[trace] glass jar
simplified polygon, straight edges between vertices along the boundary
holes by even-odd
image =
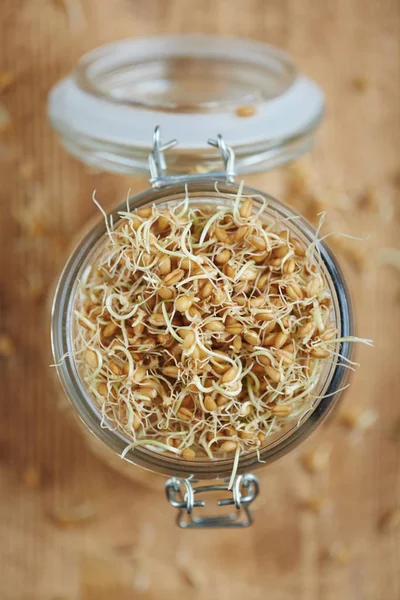
[[[227,147],[221,136],[208,142],[211,149],[204,150],[198,142],[202,127],[193,125],[203,114],[203,134],[218,122],[223,125],[232,122],[232,110],[246,102],[258,102],[258,123],[265,122],[265,111],[276,101],[281,101],[298,84],[293,64],[279,52],[263,45],[235,40],[216,40],[211,53],[202,36],[181,36],[166,44],[166,38],[139,41],[142,53],[138,52],[138,42],[125,42],[98,50],[85,57],[71,81],[63,82],[52,92],[49,105],[50,118],[70,151],[87,162],[119,172],[139,173],[144,170],[143,155],[148,149],[138,142],[123,136],[118,128],[123,114],[138,117],[137,112],[154,125],[158,116],[169,130],[177,118],[178,130],[185,132],[182,152],[172,153],[167,172],[164,152],[176,145],[176,140],[163,145],[157,127],[149,160],[152,188],[129,199],[130,210],[153,204],[173,206],[188,194],[192,205],[229,202],[223,195],[237,193],[239,187],[235,182],[235,148],[239,155],[237,170],[242,172],[281,162],[299,152],[298,142],[307,146],[316,123],[315,118],[295,134],[283,135],[267,148],[269,141],[264,130],[254,147],[254,126],[241,134],[248,142]],[[193,517],[194,508],[204,505],[194,496],[202,492],[228,490],[228,484],[197,486],[196,481],[230,478],[233,467],[233,458],[209,459],[197,457],[191,461],[154,452],[141,445],[126,452],[124,462],[120,457],[129,442],[121,433],[103,426],[100,412],[82,382],[73,355],[73,312],[77,287],[82,273],[108,235],[103,220],[89,231],[72,253],[60,278],[54,299],[52,317],[52,347],[59,377],[66,393],[81,422],[91,434],[88,439],[92,449],[111,465],[123,470],[135,479],[144,472],[134,466],[149,470],[145,478],[152,484],[157,473],[170,477],[166,485],[168,499],[179,511],[179,525],[191,527],[245,525],[251,524],[249,505],[258,493],[257,479],[248,472],[278,458],[293,448],[309,435],[336,404],[346,376],[345,362],[350,354],[350,343],[342,342],[333,357],[327,363],[314,393],[317,398],[309,412],[298,422],[293,422],[272,437],[267,437],[259,453],[251,450],[240,456],[235,482],[230,496],[219,501],[219,505],[235,505],[235,513],[217,517]],[[315,255],[332,297],[334,322],[340,338],[351,335],[352,322],[349,298],[343,277],[330,251],[323,243],[319,243]],[[255,211],[263,199],[269,201],[263,216],[284,219],[290,232],[308,245],[315,240],[315,232],[308,223],[283,204],[263,192],[245,187],[242,193],[254,196]],[[89,135],[89,129],[95,125],[96,116],[84,131],[83,123],[89,106],[96,107],[104,115],[112,106],[114,118],[106,134]],[[192,80],[193,72],[200,78],[205,68],[212,69],[212,85],[204,90]],[[90,95],[84,113],[76,112],[81,93]],[[182,174],[181,169],[190,170],[194,165],[203,167],[203,173]],[[124,203],[111,212],[114,225],[119,225],[118,211],[124,209]],[[239,139],[242,123],[251,119],[239,119],[234,139]],[[248,81],[265,78],[268,71],[270,78],[257,85],[249,86]],[[184,117],[189,115],[193,128],[187,132]],[[66,114],[61,110],[67,98],[72,101]],[[224,170],[213,171],[223,156]],[[169,76],[170,86],[161,85],[162,78]],[[313,95],[314,85],[310,81],[309,98]],[[128,44],[121,55],[121,45]],[[246,73],[249,62],[254,66]],[[182,52],[186,58],[182,67]]]
[[[117,173],[146,175],[148,171],[148,157],[152,149],[151,138],[155,125],[159,125],[167,140],[179,134],[180,145],[169,157],[169,172],[177,174],[194,172],[199,166],[209,171],[219,167],[221,157],[205,142],[220,132],[235,152],[237,173],[267,170],[290,160],[311,148],[315,131],[322,119],[324,111],[324,96],[316,83],[297,70],[291,59],[278,49],[262,43],[234,38],[202,35],[179,35],[119,41],[91,51],[81,59],[73,73],[58,83],[50,92],[48,106],[49,118],[67,150],[86,164]],[[253,109],[251,117],[240,117],[242,107]]]

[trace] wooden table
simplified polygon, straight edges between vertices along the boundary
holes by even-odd
[[[185,1],[1,0],[0,69],[3,74],[0,104],[7,109],[11,121],[0,132],[1,209],[0,362],[1,370],[0,461],[1,494],[0,507],[1,599],[8,600],[170,599],[183,598],[270,600],[394,600],[400,598],[399,529],[395,527],[395,513],[380,526],[382,517],[400,505],[399,431],[395,440],[394,423],[399,423],[399,273],[387,264],[391,255],[381,250],[398,245],[400,81],[400,10],[396,0],[335,0],[327,3],[308,0]],[[150,491],[116,474],[87,451],[79,434],[63,414],[61,396],[52,383],[50,368],[47,295],[64,261],[69,241],[95,210],[90,198],[93,188],[106,209],[118,203],[130,186],[134,192],[145,187],[146,181],[90,171],[64,153],[46,119],[46,96],[51,86],[71,69],[80,55],[96,45],[123,37],[188,31],[240,35],[276,44],[294,56],[299,66],[320,83],[327,96],[327,115],[308,163],[320,182],[319,197],[330,204],[327,221],[353,235],[370,237],[364,244],[347,241],[340,255],[353,292],[358,334],[375,340],[375,349],[358,347],[359,363],[344,406],[377,411],[378,420],[359,437],[336,420],[312,436],[301,448],[261,472],[262,494],[255,512],[256,526],[244,531],[181,532],[174,524],[175,515],[160,491]],[[321,473],[309,474],[301,465],[301,455],[329,441],[332,448],[329,464]],[[287,172],[283,170],[247,178],[249,183],[283,196]],[[94,517],[77,523],[63,523],[76,507]],[[321,513],[303,506],[305,499],[326,502]],[[367,206],[359,200],[371,186],[378,192],[367,194]]]

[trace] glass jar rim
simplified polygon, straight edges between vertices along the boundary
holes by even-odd
[[[234,37],[205,34],[182,34],[171,36],[158,36],[132,40],[128,39],[104,45],[85,54],[78,62],[73,75],[80,88],[96,96],[118,104],[140,107],[149,110],[158,110],[182,113],[191,112],[195,113],[219,111],[274,99],[285,93],[293,84],[297,76],[297,69],[291,58],[282,50],[269,44]],[[216,59],[222,60],[223,68],[237,79],[244,78],[238,94],[234,94],[231,86],[229,95],[212,97],[213,89],[207,89],[208,97],[197,87],[186,100],[187,86],[196,77],[202,76]],[[164,86],[156,93],[154,80],[151,87],[141,72],[150,68],[158,75],[169,79],[169,86]],[[257,69],[257,85],[244,92],[244,83],[250,83],[248,68]],[[172,96],[170,89],[177,79],[181,85]],[[168,68],[167,76],[156,72]],[[228,51],[232,47],[236,48],[234,57]],[[242,73],[246,68],[247,74]]]
[[[66,265],[59,281],[53,303],[51,333],[53,353],[59,377],[70,400],[87,428],[99,439],[120,455],[128,444],[125,438],[117,432],[101,427],[101,419],[94,409],[93,404],[80,379],[75,362],[71,354],[72,347],[69,334],[72,330],[72,312],[78,275],[84,266],[87,258],[106,233],[105,223],[100,223],[91,230],[74,251]],[[344,362],[352,355],[350,342],[341,342],[340,353],[330,367],[321,397],[304,420],[296,424],[270,444],[260,449],[259,458],[256,452],[248,452],[240,457],[238,474],[254,469],[283,455],[308,436],[332,408],[343,386],[347,372]],[[182,477],[192,475],[200,479],[211,479],[230,476],[234,459],[203,460],[187,461],[168,457],[141,447],[136,447],[128,452],[125,459],[129,462],[155,472]],[[349,295],[341,272],[332,254],[324,243],[320,243],[318,249],[320,257],[334,291],[341,336],[349,336],[352,330],[352,315]],[[150,189],[128,200],[131,209],[173,197],[183,197],[186,191],[184,184],[156,189]],[[273,197],[246,186],[243,193],[265,198],[273,205],[273,210],[286,218],[297,214]],[[215,190],[215,184],[200,181],[190,184],[189,194],[201,194],[210,196]],[[297,219],[295,224],[297,232],[312,240],[313,230],[306,221]],[[238,184],[218,182],[218,192],[225,194],[237,193]],[[118,219],[118,212],[127,205],[122,203],[112,213],[115,224]]]
[[[148,172],[147,158],[151,148],[149,142],[152,130],[158,123],[167,138],[180,137],[180,145],[172,152],[171,173],[191,172],[200,165],[210,171],[214,170],[218,158],[215,152],[206,147],[206,140],[221,132],[233,148],[237,157],[238,172],[242,173],[267,169],[285,163],[311,148],[314,134],[324,114],[324,98],[321,89],[310,79],[298,71],[290,58],[279,49],[257,41],[226,37],[187,34],[175,36],[161,36],[123,40],[94,49],[82,58],[74,72],[53,87],[49,95],[48,116],[69,152],[87,164],[113,172],[143,175]],[[236,111],[244,103],[255,110],[244,118]],[[207,72],[213,73],[206,88]]]

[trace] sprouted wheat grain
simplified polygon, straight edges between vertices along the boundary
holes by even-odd
[[[265,206],[255,213],[252,198],[243,196],[241,187],[231,206],[191,206],[188,198],[174,207],[147,206],[132,212],[128,209],[120,213],[120,221],[108,235],[98,253],[82,274],[75,306],[75,357],[85,384],[101,410],[104,426],[119,430],[131,441],[122,456],[135,446],[145,446],[156,452],[168,452],[188,461],[205,454],[210,460],[229,455],[237,466],[239,455],[247,451],[259,450],[267,438],[278,432],[289,422],[299,422],[318,396],[314,393],[327,360],[337,356],[340,345],[333,320],[332,301],[327,283],[318,265],[314,243],[308,248],[280,222],[263,222],[260,218]]]

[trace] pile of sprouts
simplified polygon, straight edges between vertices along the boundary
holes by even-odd
[[[155,452],[172,453],[185,461],[205,456],[212,460],[232,454],[237,465],[240,454],[260,449],[268,438],[311,410],[327,362],[338,350],[339,340],[333,321],[332,299],[320,266],[314,242],[306,245],[291,233],[285,222],[264,218],[265,199],[255,204],[252,197],[243,197],[242,186],[230,202],[190,203],[188,194],[180,204],[149,206],[120,212],[118,224],[113,228],[107,223],[108,236],[85,270],[79,283],[75,307],[74,355],[86,386],[102,413],[102,425],[120,431],[130,442],[123,455],[135,446],[144,445]]]

